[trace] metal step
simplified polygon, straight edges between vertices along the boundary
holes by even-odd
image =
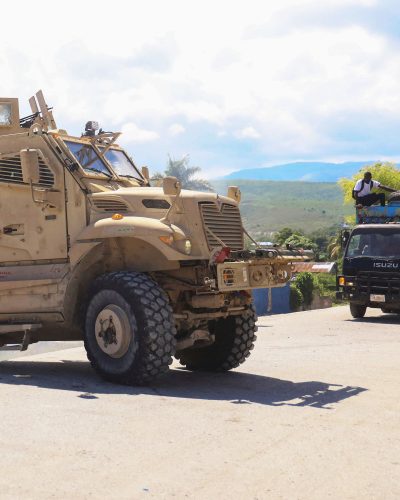
[[[5,351],[26,351],[31,343],[31,332],[38,329],[42,327],[42,323],[36,323],[34,324],[0,324],[0,342],[1,340],[1,334],[24,332],[22,344],[10,344],[0,347],[0,352]]]

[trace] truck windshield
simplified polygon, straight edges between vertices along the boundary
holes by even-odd
[[[139,180],[142,180],[142,178],[135,166],[124,152],[125,151],[113,149],[109,149],[104,155],[109,162],[116,173],[120,176],[132,177]]]
[[[349,242],[346,254],[346,257],[352,258],[357,257],[383,257],[400,258],[400,232],[396,231],[386,231],[372,230],[365,232],[361,232],[357,234],[353,234]]]
[[[91,145],[79,143],[71,141],[64,141],[84,170],[88,172],[93,172],[102,173],[108,177],[113,176],[103,161],[98,155]]]

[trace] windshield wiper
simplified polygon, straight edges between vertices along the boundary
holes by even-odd
[[[122,177],[126,177],[132,179],[138,180],[139,181],[143,179],[141,179],[129,174],[118,174]]]
[[[110,173],[106,172],[103,171],[94,167],[86,166],[85,165],[84,169],[87,170],[102,174],[106,175],[108,178],[112,178],[112,175]]]

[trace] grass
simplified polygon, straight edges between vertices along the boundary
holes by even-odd
[[[341,224],[345,216],[352,214],[353,210],[351,206],[344,207],[342,192],[336,183],[297,182],[279,181],[260,181],[236,180],[219,180],[213,182],[213,186],[218,193],[226,194],[228,185],[233,184],[239,186],[242,193],[241,210],[244,223],[248,231],[255,237],[262,236],[285,227],[300,229],[308,233],[319,229]]]

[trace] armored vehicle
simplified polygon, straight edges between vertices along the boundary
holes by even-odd
[[[57,126],[52,112],[40,91],[29,100],[32,114],[20,119],[18,99],[0,98],[0,346],[18,345],[24,350],[33,342],[83,339],[91,365],[107,380],[128,384],[144,384],[167,370],[174,356],[190,370],[227,370],[236,367],[248,357],[256,338],[256,317],[252,303],[251,289],[283,286],[291,277],[293,257],[273,248],[244,251],[244,232],[239,208],[240,190],[230,186],[227,196],[183,190],[176,178],[166,177],[161,187],[151,187],[147,168],[138,169],[128,154],[117,143],[120,133],[98,131],[97,122],[88,122],[82,136],[73,136]]]

